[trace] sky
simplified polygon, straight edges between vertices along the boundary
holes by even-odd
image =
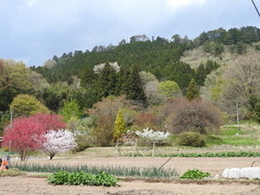
[[[161,37],[170,40],[173,35],[178,34],[183,37],[186,35],[192,40],[204,32],[217,29],[221,27],[227,30],[231,28],[240,28],[244,26],[255,26],[260,29],[260,19],[252,3],[252,0],[0,0],[0,58],[24,62],[28,66],[40,66],[55,55],[59,57],[64,53],[74,52],[76,50],[80,50],[84,52],[100,45],[107,46],[111,44],[116,46],[121,41],[135,35],[145,35],[152,40],[152,37]],[[256,6],[260,9],[260,0],[254,0]]]

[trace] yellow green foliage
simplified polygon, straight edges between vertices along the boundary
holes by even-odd
[[[38,100],[34,97],[29,95],[23,94],[16,96],[13,100],[10,106],[10,108],[13,112],[16,115],[23,116],[27,116],[40,113],[50,113],[50,112],[47,107],[46,107]]]
[[[114,141],[118,141],[121,139],[122,133],[123,135],[126,131],[126,127],[123,115],[121,110],[119,110],[117,114],[116,120],[114,126],[113,139]]]

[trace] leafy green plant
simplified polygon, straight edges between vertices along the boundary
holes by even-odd
[[[194,170],[189,170],[184,173],[180,178],[183,179],[202,179],[206,177],[208,177],[211,175],[207,172],[203,172],[197,169],[192,169]]]
[[[117,178],[107,173],[103,172],[101,172],[97,174],[86,173],[82,171],[78,172],[74,172],[70,173],[65,171],[60,171],[53,174],[48,177],[47,182],[56,185],[82,185],[109,186],[115,186],[120,180]]]

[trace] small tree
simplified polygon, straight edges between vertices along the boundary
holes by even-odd
[[[45,132],[51,129],[56,130],[60,129],[64,129],[66,128],[66,124],[63,120],[63,117],[59,115],[53,114],[36,114],[29,117],[36,123],[40,123],[45,130]]]
[[[46,133],[48,130],[53,129],[57,130],[58,129],[65,128],[66,124],[62,121],[62,117],[54,114],[38,114],[25,118],[18,118],[13,121],[12,124],[8,125],[4,130],[3,141],[2,146],[9,148],[11,150],[18,152],[22,161],[26,160],[27,157],[29,157],[30,153],[40,148],[44,140],[42,135]]]
[[[199,88],[196,83],[195,79],[192,79],[190,82],[188,87],[187,90],[186,98],[191,101],[192,100],[199,98],[200,98]]]
[[[186,131],[193,131],[197,132],[201,134],[212,133],[217,133],[219,130],[222,123],[222,113],[220,109],[214,105],[210,101],[202,100],[198,100],[188,101],[184,99],[180,99],[175,101],[168,105],[167,105],[172,110],[168,110],[166,121],[165,125],[170,132],[175,134],[180,133]]]
[[[167,99],[173,99],[177,97],[180,91],[179,87],[177,83],[173,81],[163,81],[165,82],[160,82],[158,85],[158,93],[165,95]]]
[[[50,160],[52,160],[54,156],[58,153],[66,152],[75,148],[77,145],[75,142],[74,138],[72,133],[66,130],[60,129],[58,130],[50,130],[45,134],[43,136],[44,141],[40,148],[40,150],[47,154],[49,156]]]
[[[28,116],[39,113],[50,113],[50,112],[47,107],[46,107],[39,101],[34,97],[29,95],[24,94],[26,95],[21,94],[21,95],[16,96],[13,100],[10,106],[10,108],[16,115],[23,116]]]
[[[124,96],[118,97],[110,96],[106,98],[101,99],[103,100],[93,105],[93,108],[88,110],[88,112],[93,120],[94,121],[94,125],[93,136],[95,139],[96,144],[102,146],[107,146],[112,143],[110,142],[113,140],[114,124],[117,114],[118,110],[122,108],[123,108],[125,104],[127,107],[128,102],[125,98]]]
[[[154,113],[144,112],[142,113],[141,113],[137,116],[136,117],[134,123],[134,125],[136,125],[135,129],[144,129],[145,127],[150,128],[156,128],[158,125],[156,119],[156,115]]]
[[[134,132],[139,136],[142,137],[151,141],[153,145],[153,150],[152,155],[154,158],[155,150],[156,143],[166,140],[170,134],[169,132],[155,131],[152,129],[147,128],[142,131],[138,131]]]
[[[67,101],[64,103],[64,107],[60,110],[59,114],[64,117],[65,121],[69,121],[71,118],[72,117],[80,118],[81,114],[80,107],[77,101],[75,100],[70,100],[72,101]]]
[[[7,127],[4,131],[2,146],[5,147],[9,148],[11,150],[15,151],[20,155],[21,161],[25,161],[32,151],[34,151],[40,147],[43,142],[43,140],[42,136],[45,132],[45,130],[41,123],[37,123],[30,118],[18,118],[20,119],[15,119],[12,124]]]
[[[117,114],[116,120],[115,120],[113,136],[113,141],[116,142],[115,151],[115,153],[114,156],[118,150],[119,154],[120,154],[120,151],[118,147],[119,143],[122,142],[122,136],[126,131],[126,127],[123,115],[121,109],[120,109]]]
[[[122,141],[121,140],[122,136],[126,131],[126,127],[123,115],[121,109],[120,109],[117,114],[116,120],[114,126],[113,140],[116,142]]]

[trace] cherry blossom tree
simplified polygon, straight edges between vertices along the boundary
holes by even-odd
[[[155,147],[158,142],[166,140],[170,134],[169,132],[155,131],[153,129],[145,128],[147,129],[143,129],[143,131],[136,131],[135,134],[143,138],[147,139],[151,141],[153,145],[153,149],[152,156],[154,156],[155,152]]]
[[[30,118],[37,123],[39,123],[44,127],[45,131],[47,131],[53,129],[53,130],[64,129],[66,128],[66,124],[63,120],[63,117],[59,115],[53,114],[37,114],[30,116]]]
[[[44,135],[47,131],[51,129],[56,130],[66,127],[66,123],[62,122],[62,117],[54,114],[38,114],[25,118],[23,117],[14,119],[12,123],[10,124],[4,129],[2,146],[7,148],[18,153],[22,161],[26,160],[30,155],[30,153],[40,148],[43,143],[44,143],[45,139],[42,135]]]
[[[43,138],[40,136],[45,133],[45,130],[41,123],[36,123],[30,118],[18,118],[20,119],[15,119],[12,124],[5,128],[3,138],[2,146],[7,148],[10,150],[16,151],[19,154],[22,161],[25,161],[28,156],[29,158],[30,152],[34,151],[40,147],[43,142]]]
[[[41,146],[40,150],[47,154],[49,156],[50,160],[52,160],[54,156],[58,153],[66,152],[71,150],[77,146],[77,145],[75,142],[72,132],[67,131],[69,130],[60,129],[58,130],[49,130],[47,133],[42,136],[44,140],[43,144]]]

